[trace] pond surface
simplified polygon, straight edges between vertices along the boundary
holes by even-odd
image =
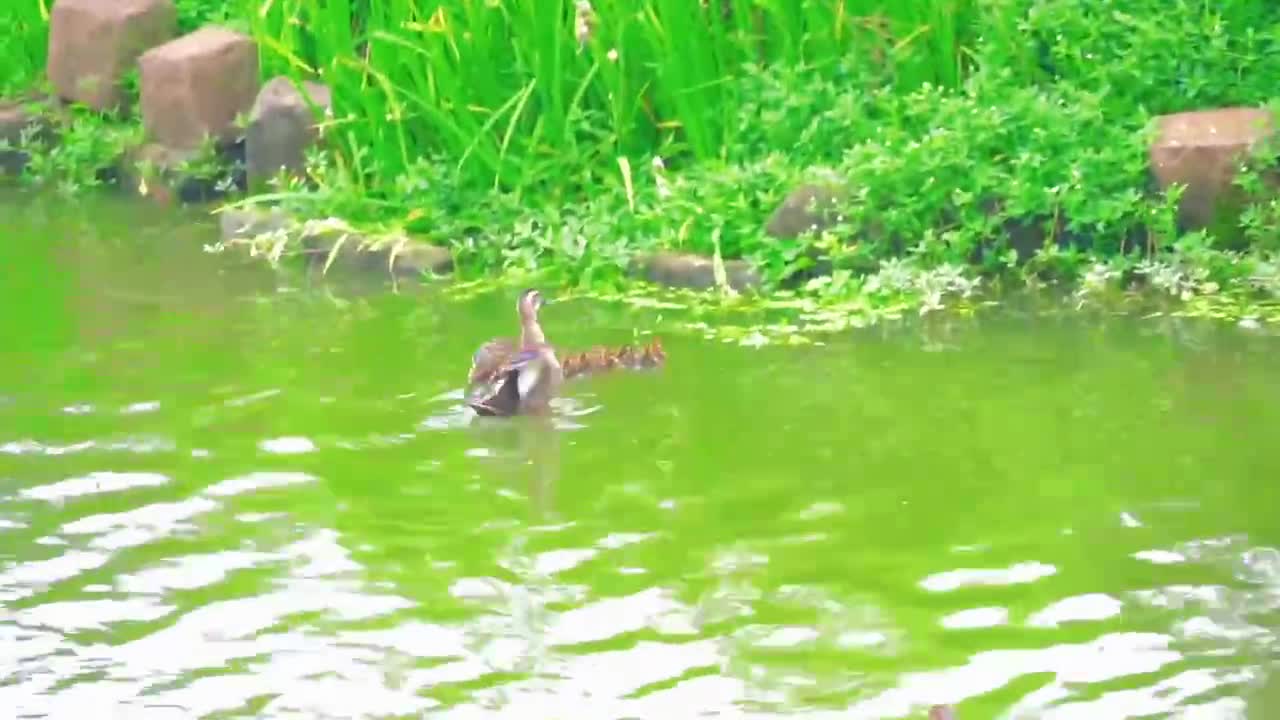
[[[1280,339],[1232,327],[1007,310],[874,326],[813,347],[738,347],[663,327],[654,313],[572,298],[543,311],[550,339],[571,346],[630,341],[633,329],[661,331],[670,362],[661,372],[621,373],[571,384],[554,424],[473,420],[459,409],[458,391],[478,342],[513,330],[512,291],[453,302],[432,288],[395,293],[277,273],[240,258],[203,252],[215,230],[157,210],[107,203],[69,203],[0,199],[5,225],[0,283],[0,705],[21,718],[441,717],[456,718],[923,718],[930,703],[957,703],[960,718],[1271,717],[1280,700],[1273,673],[1280,622]]]

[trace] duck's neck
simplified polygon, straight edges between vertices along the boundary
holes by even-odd
[[[526,347],[536,344],[546,344],[545,336],[535,315],[531,313],[522,315],[521,322],[521,346]]]

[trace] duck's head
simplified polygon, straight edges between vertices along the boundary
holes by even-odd
[[[544,297],[537,289],[526,289],[519,296],[517,302],[517,311],[522,319],[533,319],[541,308],[546,302]]]

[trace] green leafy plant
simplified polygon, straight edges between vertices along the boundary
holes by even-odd
[[[47,45],[49,3],[45,0],[14,0],[0,10],[0,69],[0,96],[27,91],[42,75]]]
[[[340,218],[374,235],[409,236],[451,247],[462,279],[535,274],[582,292],[640,292],[628,276],[648,252],[670,250],[752,262],[764,281],[764,293],[708,294],[697,302],[745,307],[776,302],[801,313],[788,323],[838,329],[865,311],[928,310],[1017,286],[1074,286],[1079,302],[1125,301],[1150,290],[1208,314],[1263,314],[1275,299],[1279,220],[1272,148],[1240,167],[1233,205],[1213,228],[1184,228],[1177,217],[1181,188],[1154,191],[1147,154],[1153,115],[1220,105],[1260,105],[1269,101],[1280,60],[1280,6],[1260,0],[1207,4],[1198,0],[931,0],[927,2],[731,0],[466,1],[462,0],[177,0],[183,29],[214,21],[250,32],[259,44],[264,74],[323,81],[334,91],[334,108],[303,178],[284,178],[242,203],[276,205],[299,218]],[[74,190],[100,183],[99,166],[137,137],[133,121],[76,112],[58,143],[32,143],[28,176]],[[793,187],[816,179],[841,189],[831,223],[794,238],[770,237],[766,221]],[[0,21],[38,27],[38,4],[0,11]],[[226,177],[219,160],[205,156],[186,169],[200,176]],[[10,40],[0,48],[38,66],[36,46]],[[28,87],[34,77],[15,69],[11,87]]]
[[[45,109],[46,127],[33,126],[24,133],[18,147],[30,156],[21,179],[28,184],[53,188],[62,194],[72,195],[85,190],[100,187],[112,181],[119,160],[126,151],[141,141],[142,129],[134,124],[108,122],[101,114],[85,108],[73,106],[62,110]]]

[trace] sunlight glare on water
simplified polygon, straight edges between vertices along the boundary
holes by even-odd
[[[661,330],[670,361],[661,371],[596,377],[569,385],[552,422],[479,421],[463,408],[460,387],[477,343],[515,330],[509,291],[455,303],[428,289],[392,293],[307,278],[201,250],[213,231],[147,208],[110,204],[74,207],[27,199],[0,203],[17,225],[0,285],[6,310],[0,399],[0,705],[21,718],[435,717],[460,718],[923,718],[932,703],[956,703],[959,718],[1269,717],[1280,597],[1279,453],[1272,437],[1280,421],[1279,340],[1266,333],[1188,322],[999,310],[968,319],[940,316],[860,330],[821,346],[741,348],[654,325],[657,314],[573,298],[546,308],[549,338],[570,347],[631,341],[633,328]]]

